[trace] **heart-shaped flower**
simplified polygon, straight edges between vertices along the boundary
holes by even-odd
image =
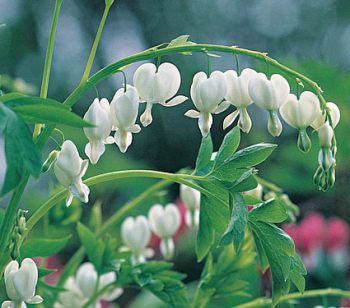
[[[26,307],[25,302],[31,304],[37,304],[42,302],[43,300],[39,295],[35,295],[35,291],[38,279],[38,272],[37,267],[35,263],[32,259],[27,258],[23,260],[20,269],[17,261],[11,261],[5,269],[4,275],[7,294],[12,301],[6,301],[2,304],[1,308],[20,307]]]
[[[219,113],[225,110],[229,107],[229,103],[225,102],[221,104],[220,103],[224,98],[226,94],[227,89],[225,76],[223,72],[217,71],[213,71],[208,79],[207,75],[203,72],[199,72],[194,76],[190,91],[191,96],[192,100],[198,111],[194,110],[190,110],[185,113],[186,116],[193,118],[199,118],[198,125],[203,137],[208,134],[212,125],[212,113]]]
[[[335,128],[339,122],[340,118],[340,111],[337,105],[331,102],[327,102],[326,104],[329,111],[331,117],[332,123],[333,128]],[[311,123],[311,127],[317,130],[326,122],[326,112],[319,109],[318,114],[314,121]]]
[[[69,188],[69,193],[66,202],[67,206],[70,205],[74,196],[78,197],[82,202],[87,203],[88,201],[88,196],[90,191],[88,187],[82,182],[82,178],[85,174],[87,170],[88,166],[88,160],[82,160],[80,157],[77,149],[73,142],[68,140],[63,143],[60,153],[59,151],[57,160],[54,166],[54,171],[57,179],[64,187]]]
[[[180,87],[181,77],[177,67],[170,63],[166,62],[161,64],[158,68],[152,63],[147,63],[140,66],[136,71],[133,79],[134,85],[138,92],[141,98],[141,101],[145,101],[147,103],[145,111],[141,116],[140,120],[145,127],[152,123],[152,119],[151,112],[153,105],[159,103],[164,106],[169,107],[180,104],[188,98],[184,96],[177,96],[167,103],[165,102],[174,96]]]
[[[298,145],[299,149],[304,152],[308,152],[311,147],[311,141],[306,132],[306,128],[314,121],[319,111],[319,101],[317,96],[313,93],[309,91],[304,91],[300,96],[299,101],[294,94],[289,94],[287,101],[282,105],[280,109],[280,113],[283,119],[291,126],[299,130]]]
[[[112,127],[112,120],[110,116],[110,107],[107,99],[104,98],[100,101],[96,98],[91,105],[86,113],[83,119],[97,127],[83,127],[85,134],[90,142],[86,145],[85,150],[86,155],[88,156],[92,164],[96,164],[98,160],[105,150],[105,146],[104,141],[109,135],[111,131]]]
[[[133,251],[138,254],[139,252],[147,246],[149,242],[151,237],[151,233],[148,221],[146,217],[141,215],[135,218],[131,217],[126,218],[123,222],[121,228],[121,235],[124,243]]]
[[[290,88],[288,83],[284,77],[278,74],[272,75],[269,81],[264,73],[257,73],[251,80],[248,87],[249,93],[255,104],[262,109],[267,110],[270,114],[268,125],[268,129],[271,135],[275,136],[279,136],[282,131],[282,125],[277,115],[277,110],[285,103],[288,98],[288,95],[290,91]]]
[[[233,123],[239,113],[240,118],[238,124],[241,130],[247,133],[250,131],[252,124],[251,120],[247,112],[247,108],[253,101],[249,93],[248,88],[249,83],[253,76],[257,75],[257,72],[249,68],[247,68],[242,71],[240,75],[238,76],[236,71],[232,70],[226,71],[224,74],[226,79],[227,87],[227,92],[225,98],[229,103],[237,107],[236,111],[226,117],[223,124],[223,128],[225,129]]]
[[[119,89],[115,94],[111,103],[111,117],[112,115],[114,129],[116,130],[114,137],[115,142],[118,146],[121,152],[125,153],[127,149],[130,145],[132,141],[132,133],[138,133],[141,129],[139,125],[135,124],[136,119],[137,119],[139,103],[139,95],[136,89],[128,84],[124,93],[124,88]]]

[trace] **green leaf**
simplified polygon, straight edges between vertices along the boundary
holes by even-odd
[[[191,45],[195,45],[195,43],[188,41],[188,39],[190,35],[182,35],[174,39],[168,44],[167,48],[170,47],[187,46]],[[190,52],[181,52],[181,54],[189,55],[193,54]]]
[[[249,213],[249,219],[252,220],[257,221],[261,221],[273,223],[280,223],[289,217],[288,216],[284,204],[280,201],[276,199],[272,199],[268,201],[263,203],[252,209]]]
[[[6,103],[7,102],[11,100],[15,100],[14,99],[26,97],[27,96],[21,93],[13,92],[11,93],[9,93],[4,95],[0,97],[0,102]]]
[[[2,196],[18,186],[24,173],[24,168],[28,169],[29,172],[36,177],[40,177],[42,166],[41,155],[36,145],[33,140],[30,132],[26,124],[11,110],[1,103],[0,104],[0,131],[5,130],[5,152],[7,168],[1,194]]]
[[[217,154],[214,161],[214,169],[220,166],[225,160],[230,158],[238,148],[240,141],[240,131],[238,127],[236,125],[230,132],[226,134]]]
[[[211,157],[213,152],[213,145],[210,133],[209,133],[204,137],[203,136],[202,140],[196,162],[196,166],[195,170],[198,171],[205,168],[210,162]]]
[[[50,270],[52,269],[38,268],[38,278],[44,277],[50,275],[50,274],[55,272],[57,271],[56,269]]]
[[[222,238],[221,237],[220,245],[228,245],[233,242],[236,250],[238,250],[239,246],[243,239],[246,225],[247,225],[248,211],[245,201],[242,195],[238,193],[234,193],[232,203],[230,201],[231,213],[231,219],[229,224]]]
[[[74,113],[70,111],[70,108],[54,100],[41,98],[37,97],[18,97],[8,100],[6,95],[0,98],[3,102],[3,97],[5,97],[5,105],[13,110],[17,114],[27,123],[42,124],[61,124],[80,128],[85,127],[93,127],[93,125],[85,121],[80,117]]]
[[[236,180],[228,185],[228,189],[233,193],[234,192],[243,192],[248,191],[257,187],[258,184],[256,180],[252,175],[256,174],[257,170],[252,168],[247,171],[246,171]]]
[[[264,161],[272,152],[278,145],[273,144],[261,143],[243,149],[237,152],[229,159],[224,162],[232,164],[237,168],[245,168],[254,166]]]
[[[56,254],[61,251],[65,246],[71,237],[71,235],[67,236],[67,237],[59,239],[51,239],[35,238],[30,240],[24,244],[20,248],[21,259],[27,258],[46,257]]]
[[[303,294],[305,289],[305,278],[302,276],[307,274],[307,271],[303,263],[300,258],[296,253],[295,255],[292,259],[292,262],[290,272],[290,278],[295,285],[299,291],[299,292]]]
[[[199,224],[198,229],[196,240],[196,249],[197,259],[199,263],[209,252],[211,246],[214,242],[215,238],[215,234],[213,226],[212,226],[210,214],[208,210],[209,206],[207,204],[209,200],[205,195],[201,195],[200,210]]]
[[[103,259],[104,250],[105,246],[103,242],[102,241],[98,241],[95,236],[85,225],[78,221],[77,226],[77,231],[80,239],[87,253],[88,257],[90,261],[94,265],[97,272],[100,273],[101,271]]]
[[[260,247],[258,251],[264,250],[265,255],[263,259],[266,257],[270,266],[273,284],[273,292],[272,299],[273,305],[276,305],[280,297],[284,294],[288,293],[290,285],[290,270],[292,262],[292,258],[295,254],[295,250],[293,241],[287,233],[272,224],[258,221],[253,221],[249,220],[249,225],[253,232],[255,242],[260,242]]]

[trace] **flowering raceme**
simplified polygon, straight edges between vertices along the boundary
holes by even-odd
[[[290,91],[290,88],[288,83],[284,77],[278,74],[272,75],[269,81],[264,73],[257,73],[251,80],[248,87],[249,93],[255,104],[262,109],[269,111],[268,129],[271,135],[275,137],[279,136],[282,131],[282,125],[278,117],[277,112],[280,107],[285,103],[288,98],[288,95]]]
[[[54,166],[54,171],[56,176],[58,180],[64,187],[69,188],[69,192],[66,201],[68,207],[71,203],[74,196],[78,198],[83,202],[87,204],[90,190],[86,185],[82,183],[82,178],[85,174],[87,170],[88,166],[88,160],[82,160],[80,157],[77,149],[73,142],[68,140],[62,144],[62,148],[58,155],[57,161]]]
[[[1,306],[1,308],[15,308],[19,307],[23,308],[27,307],[25,303],[32,304],[37,304],[42,302],[43,300],[39,295],[35,295],[35,291],[38,278],[38,271],[37,267],[35,263],[32,259],[27,258],[23,260],[20,269],[17,261],[11,261],[7,266],[5,270],[4,274],[6,289],[7,294],[12,301],[4,301]]]
[[[192,100],[198,111],[194,110],[190,110],[185,113],[186,116],[193,118],[198,118],[198,125],[203,137],[209,133],[213,121],[212,117],[212,113],[219,113],[227,109],[229,106],[228,102],[220,104],[226,95],[227,89],[225,74],[219,71],[213,71],[209,77],[203,72],[199,72],[194,76],[190,91]]]
[[[84,131],[89,141],[85,148],[85,152],[89,159],[92,164],[96,164],[100,157],[105,151],[105,140],[109,135],[111,131],[112,127],[112,121],[110,117],[110,107],[107,99],[104,98],[99,101],[97,97],[93,102],[84,116],[84,120],[96,126],[97,127],[84,127]]]
[[[116,131],[114,135],[114,139],[119,148],[122,153],[125,153],[127,149],[132,142],[132,133],[138,133],[141,129],[139,125],[135,124],[136,118],[137,120],[139,101],[139,95],[137,91],[133,86],[127,85],[125,93],[123,88],[119,89],[115,94],[111,103],[111,114],[113,121],[113,126]]]
[[[136,71],[133,78],[134,85],[138,92],[141,98],[141,101],[145,101],[147,103],[146,108],[140,119],[144,127],[145,127],[152,123],[152,116],[151,112],[153,105],[158,103],[164,106],[169,107],[180,104],[188,98],[181,95],[175,97],[167,103],[165,102],[174,96],[180,87],[181,79],[180,73],[175,65],[167,62],[161,64],[158,68],[152,63],[147,63],[140,66]]]
[[[229,103],[237,107],[237,110],[232,113],[226,117],[223,124],[223,128],[225,129],[233,123],[239,113],[239,118],[238,125],[243,132],[247,133],[251,130],[252,123],[247,111],[247,106],[253,103],[253,101],[249,94],[248,90],[248,86],[251,78],[257,74],[257,72],[249,68],[247,68],[242,71],[240,75],[238,76],[236,71],[232,70],[226,71],[224,74],[226,79],[227,85],[227,92],[225,98]]]

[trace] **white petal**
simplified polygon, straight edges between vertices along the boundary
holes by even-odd
[[[96,286],[98,275],[92,263],[88,262],[81,264],[77,271],[76,276],[76,281],[80,289],[84,295],[88,298],[93,294]]]
[[[212,115],[209,113],[202,112],[200,115],[198,122],[198,126],[200,130],[203,137],[205,137],[209,132],[212,125],[213,121]]]
[[[57,158],[56,165],[65,173],[66,173],[69,178],[72,178],[76,176],[80,173],[82,159],[80,157],[77,149],[73,142],[69,140],[66,140],[63,144],[61,150],[58,155],[58,160]]]
[[[115,132],[114,139],[119,148],[122,153],[125,153],[132,142],[132,134],[129,132],[128,132],[121,129]]]
[[[103,142],[101,141],[97,141],[99,142],[92,142],[94,143],[89,142],[85,147],[85,152],[87,156],[92,164],[96,164],[104,152],[105,150],[105,146]]]
[[[223,129],[225,129],[232,124],[235,120],[239,113],[239,110],[237,110],[227,116],[225,118],[223,122]]]
[[[153,105],[152,103],[147,102],[146,108],[143,114],[141,115],[140,120],[144,127],[146,127],[151,124],[153,120],[151,112]]]
[[[18,293],[21,297],[24,302],[34,297],[35,291],[36,286],[38,278],[38,272],[37,267],[35,263],[32,259],[27,258],[22,261],[21,266],[19,270],[13,273],[13,283]]]
[[[223,101],[214,111],[214,114],[218,114],[224,111],[229,108],[231,104],[229,104],[231,103],[227,101]]]
[[[1,308],[10,308],[11,307],[11,303],[13,302],[9,301],[4,301],[1,306]]]
[[[139,133],[141,131],[141,127],[137,124],[136,124],[132,126],[127,128],[127,132],[128,131],[132,133]]]
[[[192,110],[188,110],[184,115],[191,118],[199,118],[200,114],[201,113],[195,110],[191,109]]]
[[[111,136],[109,136],[105,139],[104,143],[107,144],[114,144],[115,142],[114,138]]]
[[[87,185],[84,184],[81,179],[77,179],[70,187],[70,192],[73,196],[77,197],[80,201],[84,203],[88,203],[89,199],[88,197],[89,197],[90,190]]]
[[[33,298],[26,301],[28,304],[38,304],[42,302],[43,302],[43,298],[41,296],[37,295],[33,297]]]
[[[188,99],[188,97],[181,95],[179,95],[175,97],[168,102],[164,104],[161,104],[166,107],[170,107],[178,105],[182,103]]]
[[[184,203],[187,208],[190,209],[195,210],[198,206],[199,208],[201,194],[199,191],[185,185],[181,184],[180,187],[180,197]]]

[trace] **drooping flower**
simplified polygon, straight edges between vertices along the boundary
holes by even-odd
[[[212,113],[219,113],[225,110],[229,107],[229,103],[227,102],[220,103],[225,97],[227,90],[225,75],[219,71],[213,71],[208,79],[207,75],[203,72],[199,72],[194,76],[190,92],[193,103],[198,110],[190,110],[185,113],[186,116],[193,118],[198,118],[198,125],[203,137],[208,134],[212,125]]]
[[[279,119],[277,114],[277,110],[287,101],[290,90],[289,84],[284,77],[278,74],[272,75],[269,81],[264,73],[257,73],[251,80],[248,87],[249,93],[255,104],[260,108],[268,111],[269,113],[268,129],[271,135],[276,137],[279,136],[282,131],[282,125]]]
[[[257,74],[257,72],[249,68],[247,68],[242,71],[240,75],[238,76],[236,71],[232,70],[226,71],[224,74],[226,79],[227,85],[227,92],[225,98],[229,103],[237,107],[237,110],[232,113],[226,117],[223,124],[223,128],[225,129],[232,124],[238,115],[239,113],[239,118],[238,125],[243,132],[249,133],[252,123],[247,111],[247,106],[253,103],[253,101],[249,94],[248,87],[251,78]]]
[[[100,157],[105,151],[105,146],[104,141],[109,135],[111,131],[112,127],[112,120],[110,116],[110,107],[107,99],[104,98],[99,101],[97,97],[95,99],[84,116],[84,120],[96,126],[97,127],[84,127],[84,132],[89,141],[85,148],[85,152],[89,159],[92,164],[96,164]]]
[[[136,89],[128,84],[124,93],[124,88],[119,89],[115,94],[111,103],[111,114],[113,121],[113,126],[116,131],[114,135],[114,139],[119,148],[122,153],[125,153],[127,149],[132,142],[132,133],[138,133],[141,129],[139,125],[135,124],[136,118],[137,120],[139,101],[139,95]]]
[[[169,107],[180,104],[188,98],[180,95],[175,97],[167,103],[165,102],[173,97],[179,89],[181,81],[181,76],[176,66],[170,63],[166,62],[159,65],[158,70],[154,64],[148,63],[141,65],[136,71],[133,79],[134,85],[138,92],[141,98],[141,101],[145,101],[147,103],[146,108],[140,119],[144,127],[148,126],[152,121],[152,116],[151,112],[153,105],[158,103],[164,106]]]
[[[88,160],[82,160],[80,157],[77,149],[73,142],[68,140],[63,143],[61,151],[59,152],[57,160],[54,166],[54,171],[57,179],[64,187],[69,188],[69,193],[66,202],[68,207],[71,203],[74,196],[78,198],[83,202],[87,204],[90,190],[82,181],[82,178],[85,174],[87,170],[88,166]]]
[[[4,274],[6,289],[7,294],[11,301],[3,301],[1,308],[11,308],[18,307],[25,308],[27,307],[25,303],[32,304],[37,304],[42,302],[43,300],[39,295],[35,295],[35,291],[38,279],[38,271],[37,267],[35,263],[32,259],[27,258],[23,260],[20,269],[17,261],[11,261],[7,266],[5,270]]]
[[[196,215],[200,216],[199,215],[199,211],[200,201],[201,195],[199,191],[192,188],[188,186],[181,184],[180,187],[180,197],[184,203],[188,210],[186,213],[186,218],[187,222],[189,222],[188,226],[193,227],[197,226],[196,225]]]
[[[115,272],[109,272],[102,275],[98,278],[98,275],[92,263],[86,262],[81,265],[78,269],[75,277],[69,277],[64,286],[66,291],[59,293],[59,302],[55,304],[55,308],[71,307],[80,308],[89,300],[96,290],[96,285],[98,281],[98,285],[97,289],[101,290],[108,285],[116,281],[117,277]],[[120,288],[115,288],[98,297],[97,302],[88,307],[95,308],[102,308],[100,300],[108,301],[112,301],[119,297],[124,291]]]
[[[149,243],[151,236],[151,232],[147,218],[142,215],[140,215],[135,218],[131,217],[126,218],[123,222],[121,228],[121,234],[123,241],[128,248],[134,252],[133,261],[135,263],[141,263],[145,262],[145,258],[144,251]]]
[[[317,96],[313,93],[309,91],[304,91],[300,96],[299,101],[294,94],[289,94],[287,101],[282,105],[280,109],[280,113],[283,119],[291,126],[299,130],[298,145],[299,149],[304,152],[308,152],[311,147],[311,141],[306,132],[306,128],[314,121],[319,111],[319,101]]]
[[[337,105],[331,102],[327,102],[326,104],[329,109],[329,112],[332,120],[332,124],[333,128],[335,128],[339,122],[340,118],[340,111]],[[318,114],[314,121],[311,123],[311,127],[317,130],[326,122],[326,112],[319,109]]]
[[[172,238],[179,228],[181,223],[181,216],[179,210],[173,203],[168,203],[165,208],[159,204],[152,206],[148,214],[150,226],[151,230],[157,235],[162,238],[160,245],[160,249],[163,256],[168,260],[172,258],[174,254],[174,242]]]

